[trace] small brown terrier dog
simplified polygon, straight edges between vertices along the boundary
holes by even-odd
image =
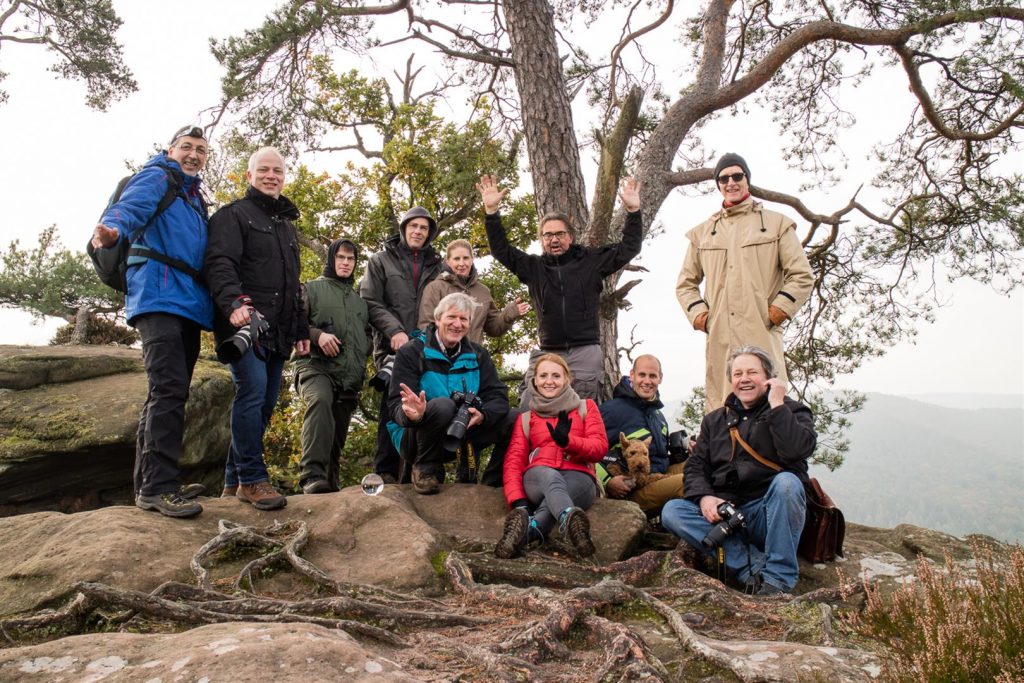
[[[668,475],[659,473],[650,474],[649,446],[652,437],[643,440],[627,439],[624,433],[620,432],[619,439],[622,453],[627,465],[628,471],[624,471],[618,463],[609,465],[608,472],[614,476],[624,476],[631,477],[634,481],[636,490],[642,488],[649,483],[663,478]]]

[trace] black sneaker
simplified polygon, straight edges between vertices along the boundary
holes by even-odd
[[[756,593],[757,596],[772,596],[785,594],[787,591],[766,581],[762,581],[761,585],[758,589]]]
[[[315,478],[308,481],[301,486],[304,494],[321,494],[331,492],[332,488],[326,478]]]
[[[440,491],[441,481],[431,472],[414,466],[412,473],[412,482],[414,490],[419,494],[428,495],[436,494]]]
[[[199,515],[203,509],[199,503],[182,498],[177,492],[168,492],[149,496],[138,495],[135,502],[136,506],[141,509],[151,511],[156,511],[166,516],[174,518],[189,518]]]
[[[494,552],[496,557],[503,559],[515,557],[526,544],[529,522],[529,512],[523,508],[515,508],[505,517],[503,535],[496,545]]]
[[[181,498],[187,500],[192,500],[205,494],[207,489],[202,483],[191,483],[183,485],[179,488],[178,495]]]
[[[568,539],[581,557],[591,557],[596,551],[591,538],[589,520],[585,511],[577,507],[572,507],[565,514],[560,527],[562,535]]]

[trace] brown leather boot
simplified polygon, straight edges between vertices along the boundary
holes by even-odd
[[[275,510],[285,507],[287,503],[286,497],[282,495],[267,481],[263,481],[248,485],[241,484],[235,494],[238,499],[251,504],[258,510]]]
[[[224,498],[235,497],[237,492],[238,486],[230,486],[232,487],[225,486],[222,492],[220,497]]]

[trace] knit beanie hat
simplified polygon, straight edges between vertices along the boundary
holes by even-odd
[[[749,183],[751,176],[749,168],[745,160],[738,154],[730,152],[723,155],[718,161],[715,167],[714,175],[716,180],[723,169],[733,166],[740,166],[747,178]]]

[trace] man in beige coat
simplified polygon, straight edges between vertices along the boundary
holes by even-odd
[[[808,260],[796,235],[794,221],[753,201],[749,193],[750,168],[741,156],[728,152],[716,163],[715,176],[724,199],[721,210],[687,233],[690,243],[676,286],[677,298],[694,329],[707,333],[706,362],[706,413],[719,408],[730,391],[725,369],[731,348],[752,344],[767,349],[771,354],[781,380],[787,381],[781,326],[791,319],[808,298],[814,280]],[[704,282],[703,296],[698,287]]]

